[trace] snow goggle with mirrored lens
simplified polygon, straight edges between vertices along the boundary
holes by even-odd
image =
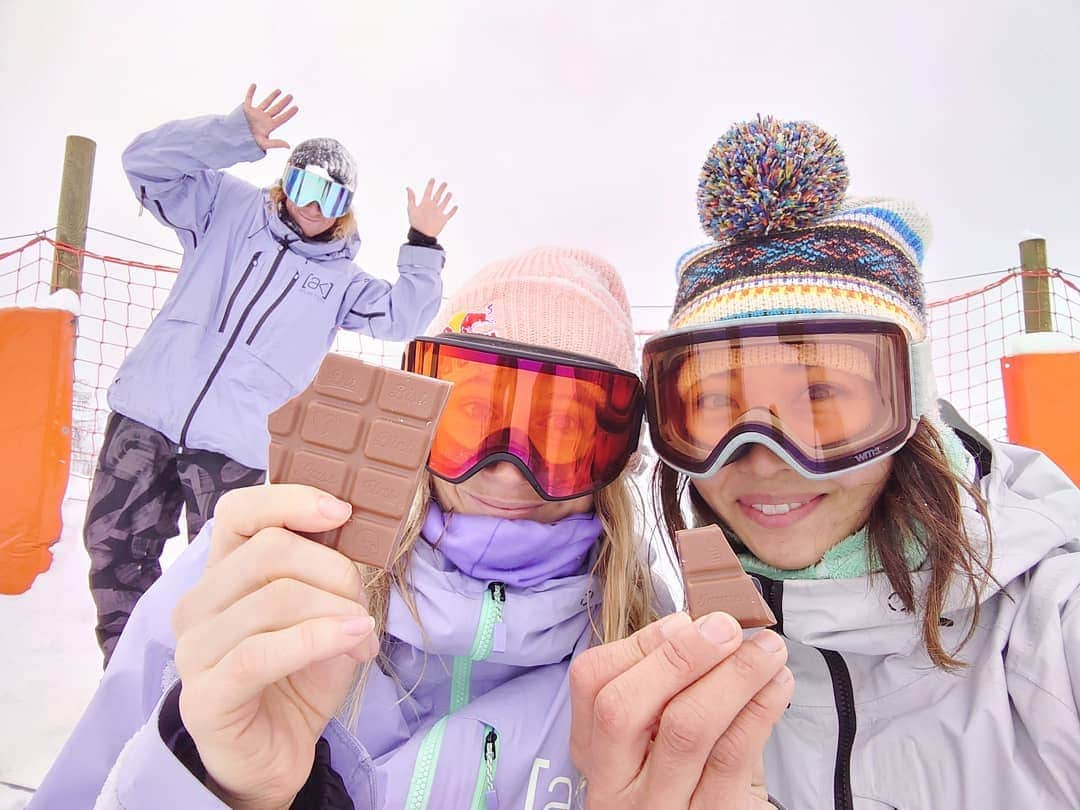
[[[346,213],[350,206],[353,194],[347,187],[337,182],[301,168],[290,165],[286,168],[282,181],[282,188],[289,199],[298,206],[303,207],[313,202],[318,203],[323,216],[327,218],[337,218]]]
[[[904,329],[891,321],[845,316],[774,316],[731,323],[687,328],[660,334],[645,343],[643,361],[647,415],[653,445],[665,463],[692,477],[707,477],[748,451],[752,443],[763,444],[808,478],[825,478],[855,469],[897,451],[914,432],[917,422],[914,404],[913,348]]]
[[[564,500],[593,493],[615,480],[637,448],[644,407],[643,389],[639,377],[600,360],[479,335],[446,334],[435,337],[414,339],[408,346],[404,364],[406,370],[454,383],[448,402],[436,430],[428,464],[431,473],[449,482],[460,483],[490,464],[506,460],[516,466],[546,501]]]

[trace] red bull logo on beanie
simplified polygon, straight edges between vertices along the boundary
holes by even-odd
[[[483,312],[460,312],[453,315],[443,333],[474,334],[493,336],[497,336],[495,319],[493,313],[493,304],[489,303]]]

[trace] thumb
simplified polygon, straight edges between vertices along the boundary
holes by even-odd
[[[351,505],[313,487],[296,484],[271,484],[232,490],[222,496],[215,507],[213,535],[207,565],[212,565],[224,558],[255,534],[266,528],[279,527],[294,531],[311,532],[329,531],[344,524],[351,514]]]
[[[375,657],[379,649],[377,636],[373,632],[362,640],[354,650],[309,665],[307,671],[313,682],[316,694],[311,698],[319,703],[324,714],[328,711],[330,716],[339,708],[355,681],[358,669],[368,660]]]
[[[628,638],[595,647],[588,651],[596,656],[594,664],[598,682],[602,686],[630,669],[662,645],[670,635],[691,623],[690,616],[685,612],[677,612],[657,620],[641,629]]]
[[[765,771],[763,758],[759,757],[755,763],[752,771],[751,786],[751,793],[759,798],[767,798],[767,792],[765,782]]]
[[[291,148],[289,143],[283,140],[277,139],[268,141],[266,145],[265,149],[282,148],[288,149]]]
[[[415,193],[411,187],[407,189],[407,193],[408,203],[411,208],[415,208],[416,204]]]

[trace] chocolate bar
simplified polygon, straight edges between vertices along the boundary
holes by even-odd
[[[429,454],[435,427],[449,396],[451,383],[399,370],[375,366],[342,355],[328,353],[310,387],[269,416],[269,475],[271,483],[299,483],[321,489],[353,505],[353,514],[342,527],[326,532],[305,534],[308,538],[332,547],[360,563],[385,568],[403,532],[410,508]]]
[[[717,525],[676,531],[676,544],[684,581],[689,611],[693,619],[715,611],[723,611],[735,618],[744,629],[776,625],[776,619],[755,584],[743,569],[722,530]]]

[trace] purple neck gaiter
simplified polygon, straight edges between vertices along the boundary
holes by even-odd
[[[509,519],[486,516],[444,513],[437,503],[431,501],[422,530],[422,537],[460,571],[475,579],[486,581],[499,581],[515,587],[530,587],[552,579],[584,573],[590,552],[601,533],[601,522],[594,513],[572,515],[552,524],[520,519]]]

